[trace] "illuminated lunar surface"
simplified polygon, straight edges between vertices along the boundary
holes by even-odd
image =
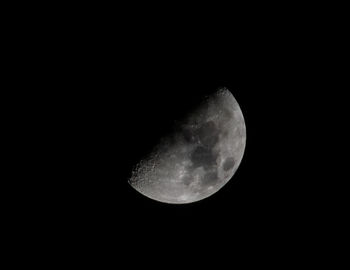
[[[246,129],[242,112],[237,102],[231,92],[224,88],[211,95],[185,119],[177,125],[174,133],[161,141],[145,159],[140,161],[135,168],[129,181],[130,185],[142,194],[150,198],[162,202],[176,204],[190,203],[209,197],[223,187],[234,175],[242,159],[246,142]]]

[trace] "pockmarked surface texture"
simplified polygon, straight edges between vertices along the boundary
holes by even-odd
[[[178,123],[173,134],[161,140],[148,157],[140,161],[135,168],[129,181],[130,185],[145,196],[158,201],[176,204],[191,203],[209,197],[223,187],[234,175],[243,157],[246,141],[246,128],[242,112],[237,102],[229,90],[224,88],[207,97],[205,101],[182,121]]]

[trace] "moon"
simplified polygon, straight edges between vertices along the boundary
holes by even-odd
[[[226,88],[222,88],[206,98],[202,104],[176,125],[174,133],[165,138],[161,139],[160,143],[152,150],[150,154],[136,165],[128,182],[132,187],[145,196],[157,201],[173,204],[183,204],[195,202],[206,198],[212,195],[222,188],[234,175],[243,157],[246,143],[246,130],[244,118],[238,103],[230,91]]]

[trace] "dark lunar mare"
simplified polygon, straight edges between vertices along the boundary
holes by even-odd
[[[226,172],[227,171],[234,167],[235,163],[235,161],[233,157],[229,157],[224,161],[223,168]]]
[[[203,167],[206,172],[204,176],[201,180],[201,186],[208,187],[206,186],[214,185],[218,180],[218,175],[216,162],[219,152],[214,150],[215,145],[219,142],[219,131],[216,125],[213,121],[209,121],[204,123],[198,128],[193,130],[185,129],[183,135],[186,141],[193,143],[198,145],[190,155],[192,165],[188,167],[188,171],[192,171],[199,167]],[[189,184],[194,180],[188,177],[184,180],[185,184]]]
[[[216,163],[216,159],[218,155],[218,153],[214,153],[213,150],[206,148],[202,146],[198,146],[191,154],[192,167],[194,168],[201,167],[201,166],[205,169],[207,169],[215,165]]]
[[[216,127],[215,123],[213,121],[209,121],[200,126],[200,127],[196,132],[200,141],[201,144],[206,147],[210,148],[214,147],[219,140],[219,132]]]
[[[207,187],[212,185],[214,186],[218,181],[219,180],[218,177],[217,169],[216,168],[212,168],[212,170],[206,173],[203,178],[202,181],[202,186]]]

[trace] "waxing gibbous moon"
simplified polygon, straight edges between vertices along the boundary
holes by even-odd
[[[243,157],[246,141],[246,128],[242,112],[235,98],[228,89],[223,88],[206,98],[202,104],[176,125],[174,134],[162,139],[160,142],[146,158],[140,161],[134,169],[129,180],[130,185],[143,195],[155,200],[166,203],[178,204],[191,203],[209,197],[223,187],[234,175]]]

